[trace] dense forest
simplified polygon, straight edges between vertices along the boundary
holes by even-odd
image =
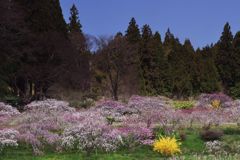
[[[230,24],[226,23],[221,34],[218,43],[209,45],[203,48],[194,49],[189,39],[186,39],[183,43],[168,29],[164,37],[159,32],[153,33],[149,25],[139,26],[134,18],[131,19],[128,27],[125,33],[117,33],[111,37],[91,37],[83,33],[78,11],[74,4],[70,10],[71,14],[68,25],[64,20],[59,0],[10,0],[8,1],[0,1],[0,95],[1,99],[11,96],[18,97],[25,101],[29,101],[51,96],[57,97],[62,90],[72,90],[80,93],[84,95],[95,96],[99,95],[104,96],[111,97],[116,100],[122,97],[127,97],[134,94],[151,96],[154,95],[162,95],[175,98],[185,98],[199,95],[201,93],[223,92],[234,97],[240,97],[240,32],[232,35]],[[97,50],[92,50],[93,46],[97,46]]]

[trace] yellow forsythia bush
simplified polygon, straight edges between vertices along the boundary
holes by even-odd
[[[216,109],[220,108],[221,104],[221,101],[219,100],[213,100],[211,103],[212,107]]]
[[[176,154],[181,153],[181,151],[180,147],[181,143],[177,141],[178,140],[174,137],[165,137],[161,136],[157,141],[156,139],[154,143],[153,144],[153,150],[160,153],[165,156],[172,156]]]

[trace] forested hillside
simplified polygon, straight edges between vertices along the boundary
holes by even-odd
[[[235,97],[240,97],[240,31],[233,35],[231,31],[230,24],[226,23],[218,42],[207,46],[203,48],[194,49],[189,38],[183,43],[168,29],[165,35],[160,35],[160,32],[153,33],[149,25],[139,26],[134,18],[131,19],[128,27],[124,33],[117,33],[111,37],[99,37],[92,39],[83,33],[78,11],[74,4],[70,10],[71,15],[68,25],[64,20],[61,8],[58,0],[43,1],[33,0],[12,0],[10,1],[0,1],[0,8],[1,12],[0,17],[0,57],[0,95],[2,98],[8,96],[16,96],[26,100],[39,99],[50,96],[59,96],[56,88],[61,88],[95,96],[99,95],[111,97],[117,100],[119,97],[128,97],[134,94],[147,95],[163,95],[178,98],[185,98],[191,96],[196,96],[202,93],[210,93],[222,91]],[[92,42],[99,47],[97,50],[91,50]],[[49,90],[55,94],[50,94]]]

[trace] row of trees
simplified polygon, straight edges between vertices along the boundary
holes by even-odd
[[[197,95],[201,93],[208,93],[222,91],[235,96],[239,96],[240,72],[240,32],[237,32],[234,38],[231,32],[230,25],[226,23],[220,39],[216,44],[195,50],[191,44],[190,40],[186,39],[183,44],[168,30],[163,41],[161,39],[159,32],[153,33],[149,25],[144,25],[141,30],[141,32],[134,18],[132,18],[125,35],[119,33],[104,47],[99,49],[99,50],[95,56],[103,57],[97,65],[102,64],[97,68],[107,75],[106,81],[109,78],[110,87],[114,98],[118,99],[117,92],[128,93],[125,88],[131,88],[132,92],[136,94],[151,95],[165,95],[179,98]],[[103,70],[102,66],[108,67]],[[115,82],[111,80],[115,78]]]
[[[144,25],[140,30],[134,18],[132,18],[125,33],[118,33],[112,37],[108,37],[92,38],[90,41],[88,36],[84,35],[79,19],[78,10],[74,4],[70,11],[71,15],[69,19],[69,24],[65,23],[60,6],[59,0],[48,0],[44,1],[32,0],[13,0],[5,2],[0,1],[0,9],[2,13],[0,17],[0,97],[7,94],[11,94],[19,96],[23,98],[31,98],[38,99],[47,95],[49,89],[56,85],[69,89],[74,89],[83,92],[90,92],[95,94],[111,96],[117,100],[120,95],[128,96],[133,94],[152,95],[165,95],[179,98],[197,95],[204,92],[211,93],[209,92],[223,91],[239,96],[240,86],[240,31],[233,37],[229,24],[225,25],[224,30],[220,39],[216,44],[195,50],[192,46],[191,42],[187,39],[183,44],[168,30],[163,41],[159,32],[153,33],[149,25]],[[91,42],[98,46],[96,51],[90,52]]]

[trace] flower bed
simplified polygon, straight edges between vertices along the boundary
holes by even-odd
[[[112,152],[122,148],[132,147],[144,145],[152,146],[158,132],[169,137],[175,134],[180,134],[182,130],[188,129],[192,129],[197,126],[197,128],[203,128],[206,130],[228,123],[238,123],[240,126],[240,106],[221,107],[217,109],[213,107],[195,107],[187,109],[176,109],[171,106],[171,100],[160,97],[147,97],[133,96],[127,104],[114,101],[106,101],[98,102],[96,107],[92,107],[87,109],[81,109],[77,111],[69,106],[67,102],[52,100],[33,102],[25,107],[26,111],[21,114],[13,108],[7,106],[9,115],[13,118],[5,125],[16,130],[17,135],[13,144],[26,144],[31,146],[35,155],[44,154],[44,150],[48,147],[58,152],[72,150],[86,151],[87,153],[91,153],[97,150],[104,152]],[[229,99],[225,98],[223,102],[228,102]],[[6,142],[1,139],[1,143]]]

